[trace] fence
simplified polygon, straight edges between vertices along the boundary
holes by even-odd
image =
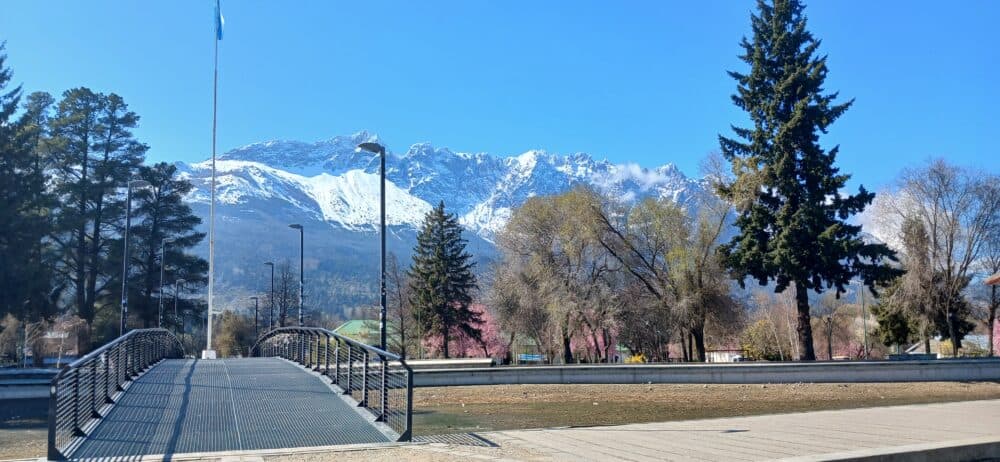
[[[169,331],[157,328],[133,330],[84,356],[61,369],[52,380],[49,392],[48,433],[48,460],[64,460],[70,455],[78,442],[110,409],[117,394],[125,390],[128,384],[164,358],[183,357],[183,347],[177,338]]]
[[[274,329],[263,335],[251,349],[251,355],[279,357],[296,362],[328,378],[345,395],[362,408],[377,422],[383,423],[396,435],[398,441],[410,441],[412,434],[412,406],[413,370],[399,356],[345,337],[326,329],[306,327],[285,327]]]

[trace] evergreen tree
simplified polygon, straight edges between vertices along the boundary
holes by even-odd
[[[130,254],[132,272],[129,290],[130,314],[136,315],[142,327],[155,327],[158,323],[161,298],[164,308],[163,326],[168,326],[176,323],[169,308],[173,295],[170,291],[175,280],[184,279],[186,289],[190,290],[199,287],[207,279],[207,262],[196,255],[185,253],[185,249],[191,249],[204,239],[205,233],[194,231],[201,221],[182,198],[191,191],[193,186],[189,181],[178,177],[176,166],[161,162],[151,166],[140,166],[137,177],[151,184],[148,188],[134,191],[132,227],[129,231],[131,249]],[[114,251],[113,266],[121,268],[121,240],[117,239],[113,247]],[[120,299],[120,289],[111,291],[111,303]],[[163,293],[160,292],[161,265],[163,272]],[[164,239],[173,240],[164,245]]]
[[[886,259],[895,259],[892,251],[882,244],[866,244],[859,236],[861,228],[846,222],[849,217],[864,210],[875,196],[861,187],[855,195],[840,195],[849,177],[834,166],[839,147],[825,150],[819,145],[819,136],[850,107],[853,101],[835,105],[836,93],[825,95],[823,86],[827,72],[826,58],[813,56],[820,44],[807,29],[803,6],[798,0],[758,0],[758,13],[751,17],[753,40],[743,39],[741,60],[750,65],[750,73],[728,72],[738,83],[737,93],[732,98],[735,104],[746,112],[753,124],[752,128],[732,127],[738,138],[719,137],[722,153],[731,163],[736,179],[732,184],[720,187],[720,194],[737,205],[739,234],[719,248],[727,264],[741,284],[749,277],[763,285],[773,280],[779,293],[794,285],[797,304],[797,333],[802,360],[814,360],[808,291],[834,287],[839,296],[852,278],[859,276],[873,289],[876,282],[889,279],[895,271],[880,264]]]
[[[42,106],[31,107],[19,117],[15,116],[22,97],[20,86],[8,89],[13,73],[5,65],[4,43],[0,43],[0,316],[11,314],[20,320],[37,321],[51,316],[54,310],[49,294],[51,275],[43,261],[42,242],[50,227],[48,196],[44,188],[45,178],[38,166],[35,156],[41,130],[35,122],[46,109]]]
[[[417,237],[417,244],[414,249],[413,262],[409,272],[411,293],[411,302],[414,318],[420,320],[422,331],[427,334],[441,335],[444,358],[449,358],[449,342],[453,333],[459,332],[476,341],[481,342],[481,333],[478,327],[482,322],[478,314],[468,308],[472,301],[472,292],[477,289],[476,278],[472,271],[475,263],[470,261],[472,256],[464,251],[467,241],[462,238],[462,229],[455,215],[446,213],[443,201],[427,214]]]
[[[135,140],[130,130],[137,125],[139,117],[131,111],[119,96],[96,93],[86,88],[76,88],[65,92],[50,123],[50,137],[47,148],[53,157],[54,177],[53,188],[60,202],[53,239],[60,257],[59,268],[69,286],[73,288],[72,301],[78,315],[91,327],[95,316],[95,306],[99,297],[107,295],[114,287],[120,272],[109,260],[110,245],[115,241],[107,237],[119,233],[124,215],[124,194],[119,194],[142,161],[147,147]]]

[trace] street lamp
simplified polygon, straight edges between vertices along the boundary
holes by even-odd
[[[175,320],[178,324],[178,330],[183,332],[183,324],[180,319],[178,315],[178,295],[180,288],[186,281],[185,279],[181,278],[174,281],[174,316]]]
[[[133,188],[142,188],[151,186],[149,182],[144,180],[132,180],[127,183],[126,220],[123,236],[123,258],[122,283],[121,306],[120,335],[124,335],[126,331],[126,324],[128,312],[128,289],[129,247],[128,243],[129,231],[131,224],[131,193]]]
[[[386,335],[386,320],[387,316],[386,299],[386,226],[385,203],[385,148],[381,144],[373,142],[366,142],[358,145],[358,149],[378,154],[380,159],[380,167],[379,171],[380,181],[380,347],[383,351],[387,349]]]
[[[270,331],[273,327],[274,301],[274,262],[265,262],[264,264],[270,267],[271,277],[270,300],[269,315],[268,330]]]
[[[165,238],[161,240],[161,253],[160,251],[161,259],[159,295],[158,318],[158,327],[162,328],[163,306],[164,271],[166,264],[166,259],[165,248],[166,244],[175,242],[176,238]]]
[[[863,338],[864,358],[869,360],[869,352],[867,332],[867,317],[864,294],[865,288],[863,281],[856,280],[852,280],[850,284],[859,286],[862,309],[863,330],[864,340]]]
[[[250,298],[254,303],[254,326],[255,338],[259,337],[258,324],[258,312],[259,308],[258,301],[258,296],[251,296]]]
[[[298,318],[298,322],[299,326],[304,326],[303,309],[304,272],[304,227],[300,224],[290,224],[289,227],[293,229],[298,229],[300,232],[300,269],[299,273],[300,277],[299,292],[298,303],[299,307]]]

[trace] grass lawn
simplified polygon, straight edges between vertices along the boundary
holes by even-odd
[[[1000,399],[1000,383],[919,382],[914,383],[846,384],[713,385],[520,385],[420,388],[415,390],[414,430],[417,435],[565,426],[586,426],[696,419],[895,405],[984,399]]]

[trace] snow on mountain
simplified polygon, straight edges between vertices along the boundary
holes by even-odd
[[[686,178],[672,163],[651,170],[634,164],[613,164],[605,160],[597,161],[587,154],[557,155],[535,150],[509,157],[497,157],[483,153],[458,153],[426,143],[417,143],[401,156],[389,153],[387,159],[387,220],[390,225],[417,227],[431,206],[443,200],[449,210],[458,214],[463,225],[486,240],[491,240],[509,218],[512,210],[532,196],[559,193],[579,184],[586,184],[627,202],[650,196],[669,198],[680,203],[693,196],[704,194],[708,191],[700,182]],[[378,184],[378,160],[374,154],[356,151],[357,143],[380,140],[377,135],[362,131],[356,134],[313,143],[293,141],[269,141],[247,145],[223,154],[217,162],[217,194],[222,209],[246,210],[251,203],[284,204],[313,219],[348,229],[368,228],[377,224]],[[195,184],[196,188],[189,197],[190,201],[204,204],[209,201],[210,161],[181,166],[182,170]]]

